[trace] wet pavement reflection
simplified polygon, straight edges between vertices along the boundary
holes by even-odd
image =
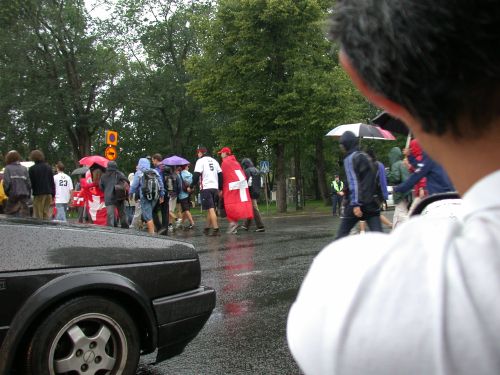
[[[296,295],[301,282],[316,254],[332,240],[340,219],[327,215],[297,216],[283,218],[267,218],[265,233],[240,231],[235,235],[223,233],[220,237],[205,237],[200,233],[204,223],[199,222],[197,232],[177,232],[174,237],[192,242],[199,253],[202,269],[202,284],[215,288],[217,292],[217,304],[212,315],[201,332],[186,348],[183,354],[153,366],[154,355],[142,357],[137,375],[258,374],[301,374],[289,352],[286,341],[286,322],[288,311]],[[223,230],[227,224],[223,221]]]

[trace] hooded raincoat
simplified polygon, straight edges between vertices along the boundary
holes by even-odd
[[[399,147],[393,147],[390,151],[388,156],[390,163],[391,167],[388,175],[388,179],[391,185],[397,185],[405,181],[410,177],[410,173],[405,165],[403,161],[403,153]],[[408,199],[408,194],[401,193],[395,192],[393,195],[394,203],[397,204],[407,197]]]

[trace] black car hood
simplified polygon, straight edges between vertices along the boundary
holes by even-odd
[[[58,224],[27,219],[12,219],[0,215],[0,250],[2,257],[0,264],[0,272],[77,267],[110,266],[120,264],[143,263],[198,259],[198,255],[191,244],[166,238],[137,234],[129,230],[91,226]]]

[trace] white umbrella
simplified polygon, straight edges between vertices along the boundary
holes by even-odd
[[[326,136],[340,137],[347,131],[351,131],[356,137],[363,138],[373,139],[388,140],[395,140],[395,138],[390,131],[385,130],[380,128],[381,127],[360,123],[356,123],[354,124],[346,124],[336,127],[327,133]]]

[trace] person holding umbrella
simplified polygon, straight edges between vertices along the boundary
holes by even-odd
[[[341,223],[335,239],[338,239],[347,236],[358,221],[366,221],[371,231],[382,232],[380,216],[380,204],[378,200],[376,191],[378,174],[376,165],[366,153],[359,150],[359,139],[350,131],[346,131],[341,137],[339,142],[345,153],[344,164],[345,171],[349,188],[349,193],[347,197],[349,203],[344,211],[344,215],[341,219]]]
[[[158,234],[163,234],[168,230],[169,218],[169,199],[165,199],[162,201],[159,200],[153,209],[153,220]],[[165,169],[165,166],[162,161],[163,159],[161,154],[155,153],[151,158],[153,166],[160,176],[165,188],[167,186],[166,182],[167,172]],[[158,211],[160,211],[161,217],[161,223],[158,217]]]
[[[187,191],[192,182],[192,175],[189,171],[189,164],[188,164],[181,167],[181,171],[179,175],[181,182],[181,189],[178,198],[181,207],[182,221],[183,223],[186,219],[188,221],[188,225],[183,229],[189,230],[194,229],[194,221],[190,211],[191,206],[190,193]]]

